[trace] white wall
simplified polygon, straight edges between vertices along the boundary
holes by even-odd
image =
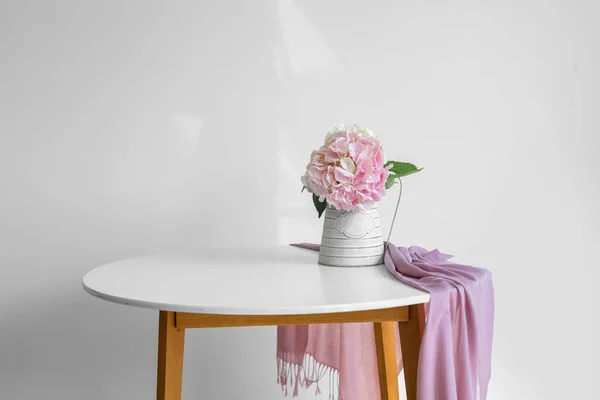
[[[489,268],[495,276],[497,310],[491,400],[591,399],[597,324],[597,298],[591,294],[598,276],[595,247],[599,239],[599,196],[600,27],[595,23],[600,7],[594,1],[414,2],[293,2],[289,0],[254,2],[96,2],[32,0],[0,3],[0,376],[1,399],[117,399],[140,400],[154,397],[157,313],[118,306],[85,295],[79,281],[89,269],[111,260],[164,250],[181,243],[209,246],[320,240],[320,227],[307,194],[300,195],[300,177],[311,150],[319,145],[326,130],[336,122],[358,122],[379,134],[390,158],[414,161],[426,170],[405,180],[405,195],[393,241],[403,245],[416,244],[458,255],[458,260]],[[186,399],[281,399],[275,380],[274,328],[189,331],[183,392]],[[390,195],[381,205],[383,218],[391,219],[394,199]]]

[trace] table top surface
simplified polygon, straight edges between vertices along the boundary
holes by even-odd
[[[285,246],[271,248],[255,249],[216,250],[200,255],[157,255],[133,258],[115,262],[97,268],[84,275],[83,286],[87,292],[99,298],[121,304],[161,310],[196,313],[252,315],[311,314],[379,309],[429,302],[429,294],[409,286],[397,280],[381,265],[370,267],[330,267],[317,264],[318,252]]]

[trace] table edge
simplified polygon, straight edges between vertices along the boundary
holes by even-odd
[[[174,304],[168,304],[124,298],[96,291],[85,284],[85,275],[82,283],[83,289],[89,294],[95,297],[112,303],[140,308],[164,311],[181,312],[203,314],[232,315],[285,315],[318,314],[373,310],[427,303],[430,299],[430,294],[423,292],[419,295],[406,298],[388,300],[384,301],[368,302],[361,303],[357,305],[340,304],[308,308],[304,307],[268,308],[255,309],[249,308],[208,307]]]

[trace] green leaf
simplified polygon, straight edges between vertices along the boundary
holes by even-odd
[[[417,168],[414,164],[403,162],[392,161],[388,161],[385,165],[386,167],[391,165],[390,171],[396,175],[397,177],[401,177],[413,174],[422,170],[424,168]]]
[[[306,191],[306,187],[304,185],[301,191],[302,194],[305,189]]]
[[[390,173],[387,179],[385,187],[387,188],[385,189],[390,189],[396,182],[397,177],[395,174],[391,173]]]
[[[325,201],[321,202],[320,203],[319,198],[317,195],[313,194],[313,202],[318,213],[318,217],[320,218],[327,206],[327,202]]]

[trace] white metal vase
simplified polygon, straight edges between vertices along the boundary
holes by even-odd
[[[380,225],[377,205],[370,207],[366,207],[360,210],[350,211],[337,210],[329,207],[325,210],[323,230],[318,262],[323,265],[345,267],[372,266],[382,264],[384,259],[384,250],[383,239]]]

